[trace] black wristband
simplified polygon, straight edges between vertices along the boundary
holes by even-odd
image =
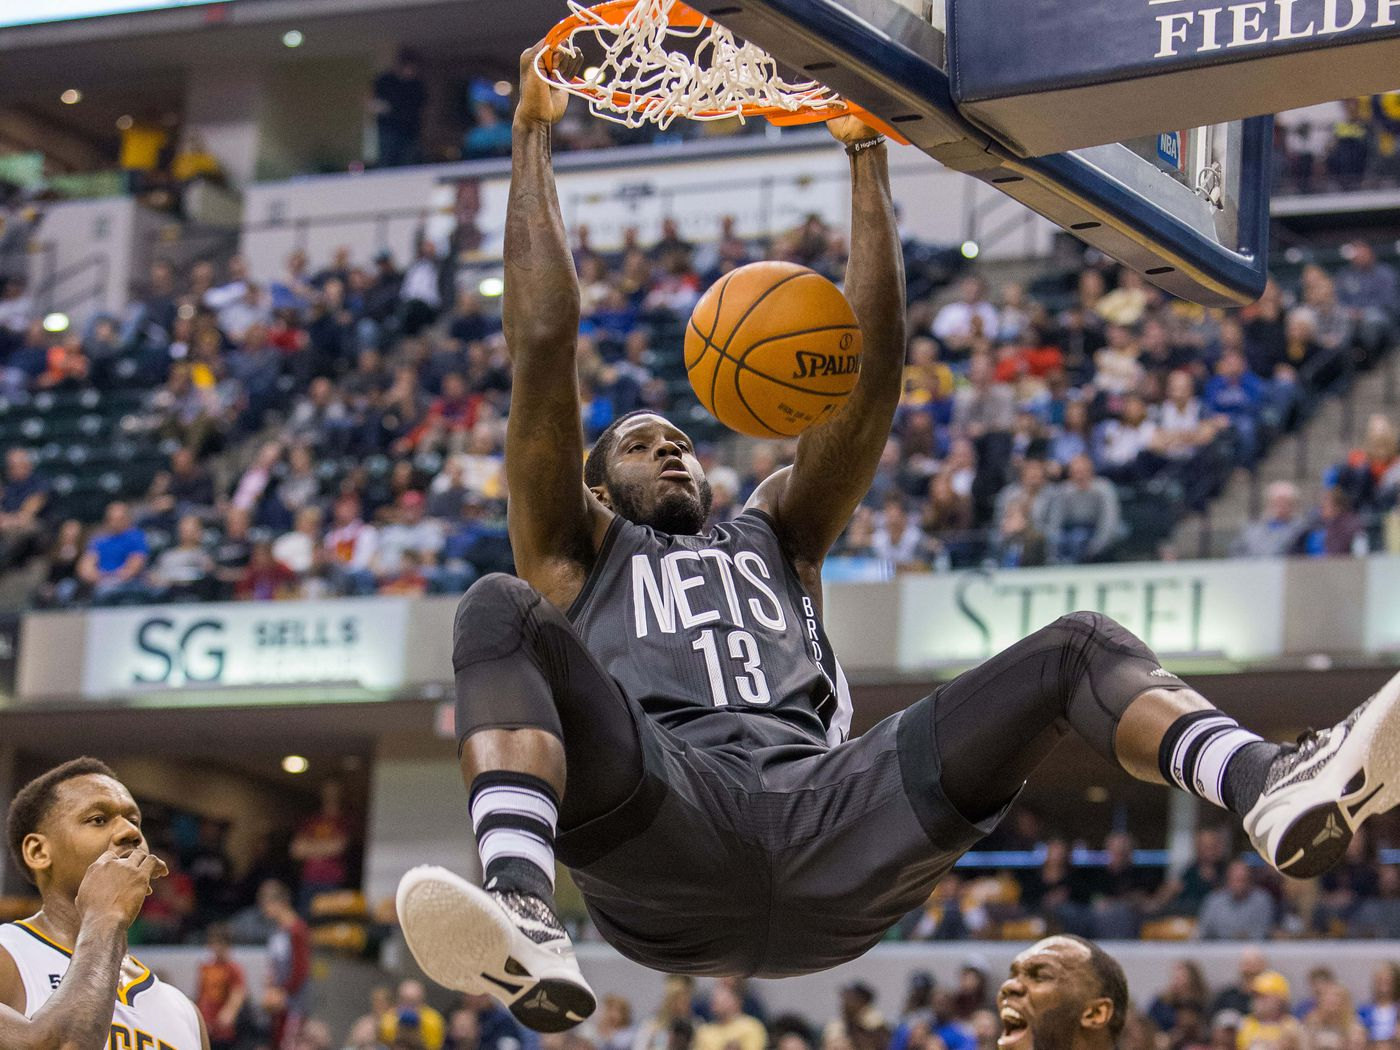
[[[845,147],[845,152],[849,155],[854,157],[858,155],[862,152],[885,143],[887,138],[884,134],[877,137],[852,144]]]

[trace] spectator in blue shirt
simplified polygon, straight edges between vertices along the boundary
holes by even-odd
[[[1065,403],[1063,426],[1050,442],[1050,459],[1059,465],[1060,471],[1051,472],[1057,477],[1075,457],[1091,454],[1092,427],[1088,404],[1082,400],[1072,400]]]
[[[1344,493],[1334,488],[1326,488],[1320,494],[1318,507],[1314,512],[1300,541],[1300,552],[1310,557],[1344,556],[1356,553],[1365,553],[1364,549],[1358,551],[1358,539],[1364,537],[1364,526]],[[1364,538],[1360,546],[1364,547]]]
[[[21,564],[37,551],[42,514],[49,498],[48,482],[34,472],[32,459],[27,450],[18,447],[9,449],[5,458],[5,478],[0,487],[0,572]]]
[[[1266,383],[1247,369],[1245,356],[1236,349],[1227,349],[1222,352],[1214,375],[1207,381],[1204,391],[1204,402],[1215,412],[1226,416],[1236,431],[1240,440],[1242,461],[1247,465],[1254,462],[1258,449],[1259,414],[1266,401],[1268,392]]]
[[[298,248],[286,258],[286,273],[282,279],[273,281],[269,287],[270,306],[273,311],[292,309],[299,315],[309,307],[316,297],[316,289],[309,279],[307,255]]]
[[[133,525],[129,505],[119,501],[107,505],[103,528],[91,542],[78,567],[79,577],[93,588],[95,600],[115,599],[129,595],[135,597],[145,592],[141,580],[149,558],[149,548],[144,533]]]
[[[1348,245],[1349,265],[1337,274],[1335,280],[1337,301],[1350,315],[1357,326],[1359,340],[1368,353],[1377,353],[1393,341],[1395,324],[1400,315],[1400,276],[1393,266],[1378,261],[1375,251],[1368,242],[1357,240]]]
[[[1277,481],[1269,485],[1266,494],[1266,510],[1263,516],[1246,524],[1232,543],[1231,554],[1236,557],[1261,558],[1286,556],[1295,552],[1307,528],[1307,523],[1299,511],[1299,494],[1296,486],[1289,481]]]
[[[281,376],[283,354],[268,341],[268,329],[260,323],[249,328],[240,347],[227,356],[230,374],[241,386],[246,396],[246,406],[240,422],[247,431],[251,432],[261,425],[264,414],[276,399],[278,382]]]
[[[484,102],[477,102],[472,109],[476,124],[465,134],[463,156],[468,159],[508,155],[511,149],[511,124],[505,121],[493,106]]]
[[[1349,452],[1346,458],[1323,473],[1323,484],[1337,489],[1345,495],[1351,506],[1363,512],[1374,513],[1387,511],[1395,505],[1397,484],[1400,484],[1400,433],[1384,413],[1375,413],[1367,421],[1363,443]]]
[[[468,995],[462,997],[462,1008],[474,1012],[477,1018],[479,1037],[477,1045],[478,1050],[538,1050],[540,1040],[537,1034],[522,1027],[511,1015],[507,1009],[485,995]]]
[[[638,324],[638,312],[636,307],[629,303],[624,293],[614,289],[605,296],[597,309],[583,319],[580,328],[581,334],[588,335],[602,342],[616,343],[619,351],[626,337]]]
[[[1383,1044],[1393,1040],[1400,1031],[1400,965],[1393,962],[1381,962],[1372,973],[1372,1001],[1360,1006],[1358,1012],[1361,1021],[1366,1027],[1373,1042]]]

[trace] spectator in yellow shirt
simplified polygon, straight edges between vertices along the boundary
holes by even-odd
[[[954,391],[955,379],[948,365],[940,360],[938,343],[929,336],[916,336],[910,341],[908,362],[903,370],[904,386],[903,400],[905,404],[918,407],[951,397]]]
[[[164,188],[166,178],[161,169],[166,150],[170,143],[170,132],[160,123],[138,119],[124,119],[120,126],[120,141],[118,165],[124,174],[127,191],[134,194],[152,194]]]
[[[172,160],[171,173],[177,183],[184,184],[199,179],[203,179],[222,184],[226,179],[219,159],[209,151],[202,136],[196,132],[189,132]]]
[[[169,143],[169,132],[158,123],[141,120],[135,120],[121,128],[119,166],[125,171],[152,172],[159,166],[161,153]]]
[[[445,1022],[441,1013],[426,1004],[424,986],[416,980],[406,980],[399,985],[397,1001],[381,1016],[379,1037],[385,1045],[392,1046],[402,1030],[416,1030],[424,1050],[442,1050],[445,1036]]]
[[[695,1035],[694,1050],[764,1050],[767,1044],[767,1033],[763,1024],[755,1018],[742,1013],[742,1002],[731,988],[722,984],[716,986],[712,993],[710,1005],[713,1021],[700,1026]]]
[[[1289,1012],[1290,986],[1285,977],[1276,971],[1265,971],[1257,976],[1251,984],[1252,1010],[1242,1021],[1237,1037],[1237,1050],[1291,1050],[1302,1045],[1301,1025]]]

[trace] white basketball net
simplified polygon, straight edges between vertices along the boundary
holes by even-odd
[[[766,107],[795,113],[798,109],[841,110],[846,104],[826,86],[814,81],[792,83],[780,78],[775,60],[757,46],[736,40],[728,30],[706,18],[697,26],[672,26],[668,17],[677,0],[640,0],[620,23],[614,24],[574,0],[568,0],[570,8],[582,20],[559,50],[577,54],[576,36],[591,33],[606,56],[579,82],[545,68],[542,51],[535,61],[536,72],[551,84],[587,100],[593,115],[635,128],[649,122],[665,129],[677,116],[695,120],[744,119],[745,107]],[[696,41],[693,56],[668,49],[669,41]]]

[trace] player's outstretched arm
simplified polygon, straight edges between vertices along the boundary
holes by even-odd
[[[564,112],[568,95],[545,84],[533,70],[535,48],[523,54],[520,65],[520,99],[513,125],[513,161],[505,235],[504,331],[514,368],[505,455],[509,501],[509,531],[519,574],[549,595],[553,575],[575,571],[579,561],[591,557],[594,526],[606,512],[586,489],[582,481],[583,438],[576,366],[576,342],[580,311],[579,290],[558,201],[551,163],[551,126]]]
[[[150,889],[150,882],[166,873],[165,864],[153,855],[139,850],[123,858],[110,851],[93,863],[82,883],[76,903],[79,917],[79,931],[68,970],[55,992],[31,1019],[24,1016],[24,987],[18,970],[9,954],[0,950],[0,1046],[8,1050],[88,1050],[106,1045],[115,1007],[123,957],[127,950],[127,932]]]
[[[886,146],[880,143],[858,148],[876,138],[876,133],[856,117],[841,117],[828,122],[831,133],[851,151],[852,193],[851,241],[844,291],[860,322],[863,344],[860,379],[844,407],[826,424],[810,427],[799,439],[795,463],[760,486],[749,503],[769,510],[798,569],[817,569],[870,486],[900,398],[905,342],[905,314],[903,261],[890,192]]]

